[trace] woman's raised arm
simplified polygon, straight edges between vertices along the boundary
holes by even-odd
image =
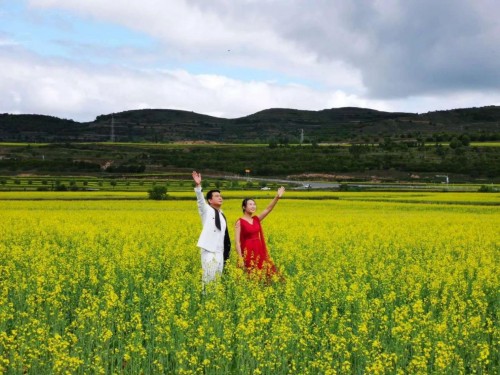
[[[271,212],[277,203],[278,201],[282,196],[285,191],[285,188],[282,186],[278,189],[277,194],[263,212],[258,215],[259,220],[262,221],[263,221],[266,216]]]

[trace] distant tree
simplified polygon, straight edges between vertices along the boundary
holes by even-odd
[[[111,179],[110,184],[113,188],[113,189],[117,186],[117,182],[116,180],[112,180]]]
[[[148,190],[149,199],[156,200],[163,200],[167,199],[167,187],[165,186],[155,186],[151,188],[153,189]]]
[[[339,191],[348,191],[349,189],[349,185],[345,183],[340,183],[339,186]]]
[[[57,184],[55,188],[56,191],[67,191],[68,189],[66,185],[62,183],[58,184]]]
[[[462,146],[462,142],[456,137],[454,137],[451,141],[449,145],[451,149],[456,149]]]
[[[379,143],[379,147],[386,150],[391,150],[396,146],[393,140],[389,137],[385,137],[383,143]]]
[[[459,139],[461,142],[463,146],[468,147],[470,144],[470,137],[468,135],[464,134],[459,137]]]
[[[354,144],[349,147],[349,153],[355,157],[356,158],[357,158],[361,155],[366,153],[369,151],[369,147],[365,145],[361,144]]]
[[[417,145],[417,147],[421,150],[423,150],[425,147],[425,140],[423,136],[419,135],[419,137],[418,135],[416,139]]]
[[[209,188],[207,187],[211,184],[206,180],[202,180],[202,188]]]
[[[73,191],[77,191],[78,189],[76,181],[73,180],[69,182],[70,187],[69,185],[69,190]]]
[[[280,143],[283,147],[288,147],[289,145],[289,138],[285,136],[281,138],[280,139],[279,141]]]
[[[482,185],[479,189],[478,191],[481,192],[497,192],[498,190],[493,187],[494,186]]]
[[[445,157],[447,152],[447,148],[446,150],[441,144],[437,144],[435,148],[435,153],[441,157]]]

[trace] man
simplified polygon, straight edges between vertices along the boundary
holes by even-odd
[[[202,182],[201,174],[193,171],[192,176],[196,186],[194,190],[196,194],[199,213],[201,217],[203,228],[197,244],[201,249],[201,262],[203,273],[202,279],[203,285],[215,279],[217,275],[222,273],[225,261],[229,258],[229,253],[231,244],[229,238],[226,219],[221,210],[223,199],[219,190],[211,190],[207,193],[206,197],[208,204],[206,203],[202,193],[201,180]]]

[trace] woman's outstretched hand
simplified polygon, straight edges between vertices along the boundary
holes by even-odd
[[[281,198],[285,191],[285,187],[282,186],[278,189],[277,194],[280,199]]]

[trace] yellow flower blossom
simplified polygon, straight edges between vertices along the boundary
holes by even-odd
[[[277,374],[412,373],[498,373],[500,331],[496,313],[500,307],[497,294],[500,287],[499,214],[498,197],[479,195],[388,193],[340,193],[341,200],[283,199],[264,225],[268,248],[283,278],[264,286],[237,268],[233,253],[220,280],[202,291],[199,251],[195,246],[200,224],[194,201],[5,201],[0,201],[0,373],[168,373],[189,374],[214,373]],[[229,225],[240,215],[239,199],[228,199],[223,203]],[[451,203],[463,200],[470,204],[428,204],[438,201]]]

